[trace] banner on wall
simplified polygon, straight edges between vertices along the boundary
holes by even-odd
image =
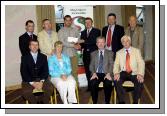
[[[86,17],[89,17],[93,19],[93,6],[89,5],[85,5],[83,6],[64,6],[64,16],[66,15],[70,15],[73,19],[73,26],[77,27],[80,31],[83,31],[85,28],[84,22]]]

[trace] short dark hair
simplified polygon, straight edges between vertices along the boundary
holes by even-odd
[[[35,23],[31,20],[27,20],[25,24],[26,27],[28,24],[29,23],[33,23],[33,24]]]
[[[110,16],[114,16],[116,19],[116,14],[114,13],[110,13],[109,12],[108,17]]]
[[[85,21],[87,20],[91,20],[93,22],[92,18],[88,17],[87,18],[86,16]]]
[[[31,43],[32,42],[37,42],[39,46],[39,41],[34,39],[29,41],[29,46]]]
[[[96,42],[100,39],[104,40],[105,42],[106,40],[104,36],[99,36],[96,38]]]
[[[64,18],[65,21],[66,19],[67,18],[73,18],[69,15],[65,15]]]
[[[47,19],[43,19],[42,21],[42,25],[45,21],[50,21],[52,20],[45,18]]]

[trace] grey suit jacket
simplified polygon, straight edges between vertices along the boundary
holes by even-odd
[[[105,74],[110,73],[111,76],[113,76],[113,52],[105,49],[104,53],[103,64],[103,69]],[[91,53],[91,60],[89,68],[90,68],[91,74],[96,73],[97,67],[98,69],[99,61],[99,51],[97,50]]]

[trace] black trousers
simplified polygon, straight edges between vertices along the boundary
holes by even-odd
[[[88,51],[84,51],[83,54],[83,61],[86,75],[88,83],[88,87],[90,90],[90,83],[91,73],[89,69],[90,61],[90,52]]]
[[[98,97],[98,93],[99,85],[102,80],[103,83],[105,97],[105,103],[108,104],[110,103],[111,94],[112,90],[112,81],[105,79],[104,81],[105,74],[101,73],[97,73],[98,79],[96,79],[90,80],[90,84],[91,94],[93,102],[93,104],[97,104]]]
[[[128,72],[123,71],[121,72],[120,73],[120,80],[118,81],[116,81],[116,88],[117,96],[119,103],[125,103],[125,98],[124,100],[125,96],[125,91],[123,87],[122,88],[122,84],[125,82],[123,81],[132,81],[134,84],[133,99],[133,103],[137,104],[138,102],[138,100],[141,96],[142,91],[143,87],[143,83],[139,83],[137,79],[137,75],[133,75],[126,73]]]

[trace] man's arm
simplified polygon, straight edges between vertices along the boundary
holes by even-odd
[[[143,76],[144,78],[145,70],[145,63],[141,55],[141,53],[139,49],[138,48],[136,52],[137,56],[136,54],[137,62],[137,66],[138,64],[137,69],[138,69],[137,74],[139,74]]]
[[[48,67],[47,56],[44,56],[44,64],[42,68],[42,69],[41,73],[42,71],[41,75],[40,75],[42,80],[46,80],[48,78],[49,74]]]
[[[89,68],[92,76],[93,73],[96,73],[95,68],[95,58],[94,53],[95,52],[91,53],[90,65]]]
[[[20,70],[22,78],[22,81],[27,82],[31,82],[30,75],[28,72],[28,68],[26,58],[27,57],[23,56],[21,58],[21,63]]]

